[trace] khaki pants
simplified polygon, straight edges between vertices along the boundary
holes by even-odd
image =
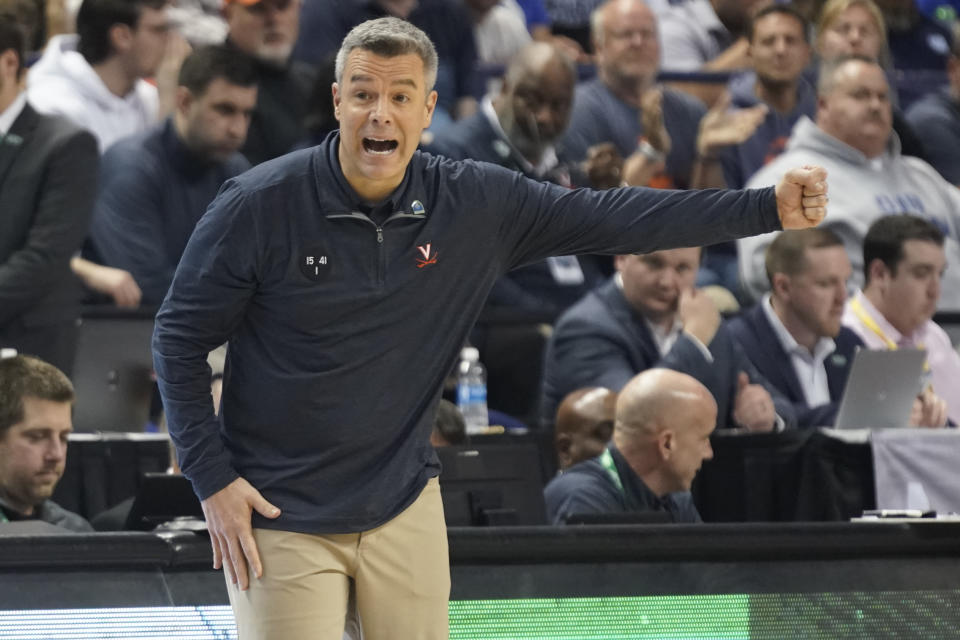
[[[228,591],[241,640],[342,640],[352,580],[355,588],[356,611],[365,640],[446,640],[448,636],[448,606],[450,579],[446,532],[438,479],[432,478],[416,501],[392,520],[372,530],[351,534],[314,535],[255,528],[254,535],[263,565],[263,576],[259,580],[251,573],[249,590],[242,592],[227,579]]]

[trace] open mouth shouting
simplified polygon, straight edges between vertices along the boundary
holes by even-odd
[[[398,141],[394,139],[382,139],[378,138],[364,137],[362,141],[364,151],[377,155],[388,155],[395,151],[398,147]]]

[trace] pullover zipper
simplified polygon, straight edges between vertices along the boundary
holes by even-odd
[[[384,226],[388,223],[394,220],[406,218],[412,218],[420,220],[424,219],[424,216],[409,214],[401,211],[391,214],[380,226],[368,216],[362,213],[356,212],[333,214],[326,216],[329,219],[352,219],[371,224],[375,227],[377,247],[377,285],[382,286],[385,280],[385,271]]]

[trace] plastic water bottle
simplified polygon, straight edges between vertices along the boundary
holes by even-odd
[[[465,427],[467,435],[472,435],[484,433],[488,430],[489,424],[486,397],[487,393],[485,368],[479,361],[479,351],[473,347],[464,347],[461,352],[461,359],[458,372],[457,395],[457,403],[465,421]]]

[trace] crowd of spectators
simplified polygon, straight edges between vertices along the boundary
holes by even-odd
[[[776,233],[719,246],[682,248],[641,255],[557,257],[517,269],[495,285],[487,309],[553,325],[544,359],[540,422],[528,428],[555,435],[562,474],[546,492],[554,521],[582,509],[640,508],[667,511],[683,522],[700,518],[683,496],[710,447],[702,443],[715,428],[769,431],[832,425],[856,349],[926,348],[929,383],[915,403],[911,424],[936,427],[960,422],[960,356],[932,316],[960,310],[960,28],[901,0],[831,0],[784,4],[761,0],[223,0],[222,6],[184,0],[47,0],[41,11],[33,0],[0,0],[0,343],[72,373],[81,300],[120,307],[155,307],[162,302],[192,231],[223,184],[251,167],[337,134],[331,94],[333,56],[346,32],[364,20],[387,15],[409,20],[432,37],[439,54],[437,111],[421,149],[459,161],[484,161],[569,188],[741,188],[774,185],[789,166],[820,165],[828,169],[831,205],[820,230]],[[3,455],[39,408],[70,406],[70,383],[31,360],[3,363],[10,374],[50,379],[58,391],[49,398],[32,391],[0,428],[0,482],[7,482]],[[462,442],[462,421],[445,405],[436,431],[437,444]],[[0,507],[8,519],[54,505],[39,501],[21,506],[9,486],[0,485]],[[50,435],[47,464],[54,485],[63,461],[55,442],[70,425]],[[679,398],[689,400],[689,417],[670,409]],[[611,488],[610,471],[631,484]]]

